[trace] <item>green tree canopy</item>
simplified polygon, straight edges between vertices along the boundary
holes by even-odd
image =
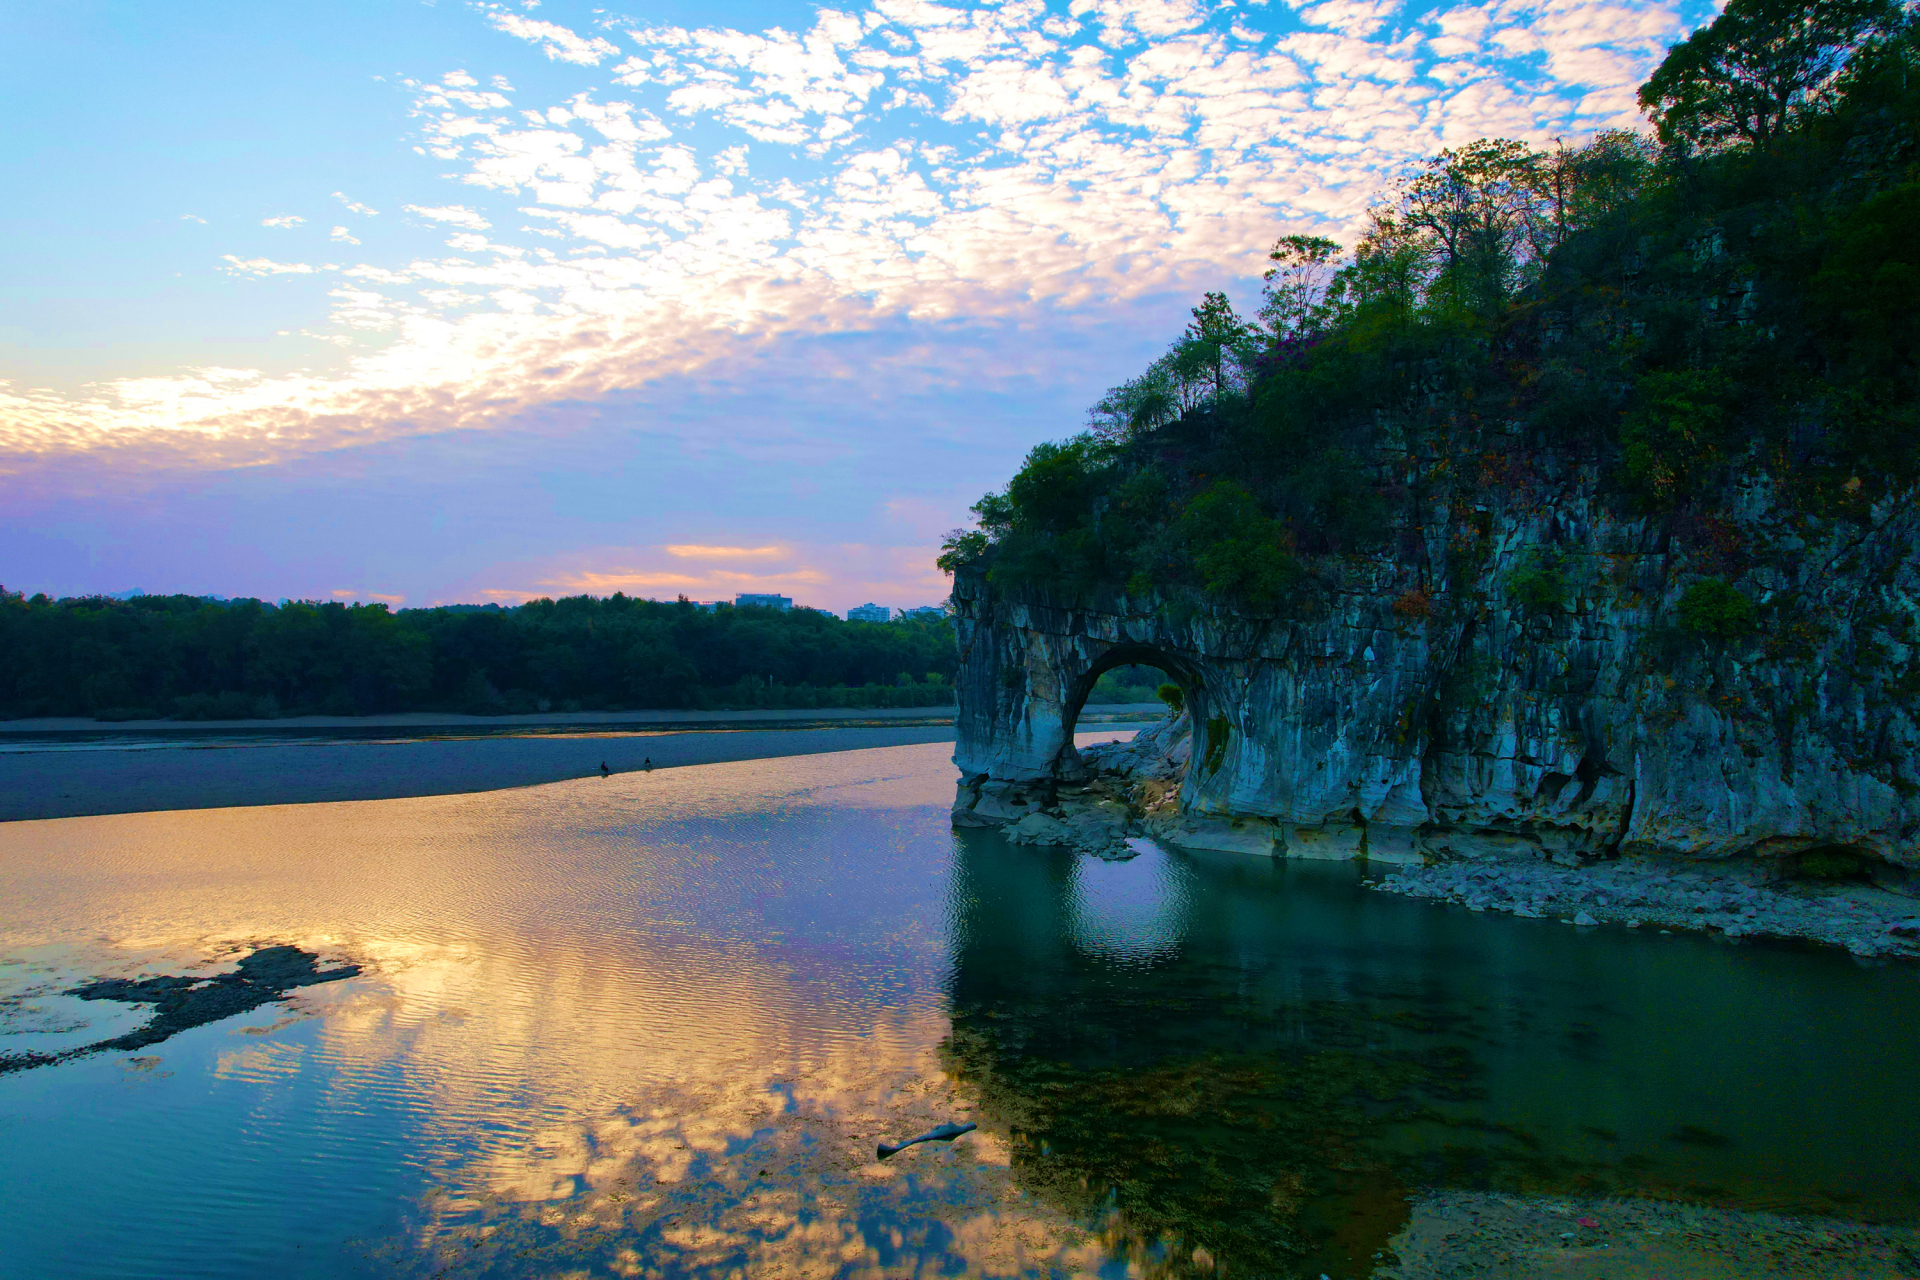
[[[1323,237],[1285,233],[1267,253],[1261,323],[1241,345],[1227,299],[1210,293],[1170,350],[1095,406],[1091,434],[1032,454],[1021,477],[977,506],[979,528],[950,538],[942,567],[984,574],[986,583],[1161,596],[1177,611],[1213,598],[1266,618],[1300,617],[1332,601],[1349,574],[1392,566],[1421,577],[1403,617],[1429,617],[1486,563],[1486,515],[1508,501],[1541,502],[1545,477],[1588,468],[1602,503],[1650,515],[1738,582],[1740,562],[1759,552],[1725,526],[1758,478],[1799,518],[1860,520],[1920,485],[1920,255],[1920,22],[1875,0],[1786,5],[1777,0],[1734,0],[1726,14],[1671,57],[1648,91],[1676,148],[1621,129],[1543,151],[1507,138],[1456,146],[1417,166],[1373,206],[1366,234],[1349,250]],[[1539,610],[1574,579],[1542,566],[1516,584],[1516,598]],[[1709,625],[1698,593],[1681,613],[1694,631]],[[1701,139],[1762,139],[1767,148],[1718,143],[1691,157]],[[1771,98],[1743,107],[1739,93],[1769,82]]]
[[[1903,21],[1903,12],[1896,0],[1732,0],[1714,21],[1674,47],[1639,92],[1639,101],[1655,124],[1663,144],[1673,149],[1713,151],[1732,145],[1765,146],[1794,126],[1802,116],[1831,108],[1848,59],[1870,38],[1890,32]]]
[[[146,718],[227,719],[317,713],[344,715],[417,710],[530,713],[604,708],[918,706],[948,702],[955,660],[952,632],[944,618],[911,618],[887,623],[848,622],[817,611],[697,606],[616,596],[536,600],[515,608],[460,606],[392,612],[383,605],[207,600],[183,596],[141,596],[131,600],[27,598],[0,588],[0,716],[93,714],[108,719]],[[926,673],[902,688],[901,672]]]
[[[1296,234],[1279,238],[1267,256],[1272,264],[1263,274],[1263,303],[1258,314],[1275,341],[1303,338],[1325,326],[1324,298],[1342,256],[1342,246],[1329,238]]]

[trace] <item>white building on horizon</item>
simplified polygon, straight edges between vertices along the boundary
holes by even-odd
[[[889,607],[869,602],[865,604],[849,609],[846,616],[848,621],[887,622],[892,619],[892,611]]]
[[[790,610],[793,605],[792,599],[781,595],[748,593],[736,595],[734,602],[735,608],[752,607],[760,607],[771,608],[782,612]]]

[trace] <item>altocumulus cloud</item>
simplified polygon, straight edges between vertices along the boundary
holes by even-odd
[[[1018,0],[978,7],[880,0],[858,10],[820,9],[808,30],[654,27],[614,18],[589,33],[480,4],[476,20],[556,63],[577,81],[548,101],[516,101],[507,79],[459,71],[412,83],[420,146],[470,195],[426,191],[408,214],[451,231],[447,256],[320,266],[227,255],[227,271],[249,277],[322,275],[331,281],[332,326],[360,352],[327,371],[277,375],[223,368],[105,382],[81,397],[0,387],[0,450],[17,456],[122,450],[129,459],[243,463],[412,432],[481,427],[556,400],[590,401],[797,337],[956,317],[1067,323],[1219,273],[1223,261],[1258,271],[1260,250],[1281,231],[1351,229],[1372,193],[1411,159],[1484,135],[1546,140],[1634,122],[1632,91],[1671,40],[1712,12],[1705,0],[1508,0],[1416,7],[1389,0],[1333,0],[1286,10],[1191,0]],[[357,215],[375,211],[335,193]]]

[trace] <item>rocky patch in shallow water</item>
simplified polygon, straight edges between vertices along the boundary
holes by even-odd
[[[1417,1197],[1408,1225],[1395,1237],[1372,1275],[1378,1280],[1796,1280],[1815,1276],[1836,1280],[1903,1280],[1920,1272],[1920,1233],[1909,1226],[1893,1227],[1635,1199],[1551,1199],[1435,1189]]]
[[[1575,869],[1544,862],[1448,863],[1399,869],[1370,885],[1382,891],[1455,903],[1477,911],[1496,911],[1532,918],[1558,917],[1579,926],[1622,921],[1631,927],[1682,928],[1716,931],[1730,938],[1759,937],[1800,938],[1840,946],[1861,957],[1920,956],[1920,917],[1915,900],[1864,883],[1796,881],[1757,883],[1740,873],[1754,869],[1664,865],[1623,859]]]
[[[322,970],[315,955],[292,945],[262,947],[240,960],[234,972],[209,977],[159,976],[130,979],[102,979],[73,988],[66,993],[84,1000],[104,1000],[154,1005],[151,1021],[131,1033],[55,1054],[35,1053],[0,1055],[0,1074],[53,1063],[101,1051],[132,1051],[166,1040],[177,1033],[282,999],[293,989],[357,976],[362,969],[353,963]]]
[[[1126,860],[1142,852],[1147,836],[1166,838],[1177,810],[1177,789],[1187,767],[1190,739],[1185,717],[1162,721],[1127,740],[1089,746],[1081,755],[1086,777],[1080,782],[1062,782],[1043,788],[993,788],[969,791],[965,786],[953,812],[956,825],[1000,825],[1011,843],[1033,845],[1063,845],[1111,861]]]

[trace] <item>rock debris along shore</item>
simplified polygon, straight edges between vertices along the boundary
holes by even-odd
[[[1090,775],[1081,782],[1044,787],[963,785],[952,814],[958,826],[1003,826],[1006,837],[1015,844],[1062,844],[1108,860],[1126,860],[1143,851],[1141,840],[1151,836],[1171,838],[1177,825],[1169,821],[1177,812],[1176,792],[1187,767],[1191,744],[1185,716],[1164,720],[1137,733],[1131,741],[1094,745],[1080,755]]]
[[[1721,869],[1620,861],[1578,870],[1540,863],[1446,864],[1397,870],[1369,886],[1383,891],[1456,903],[1476,911],[1495,911],[1531,918],[1556,917],[1580,927],[1620,921],[1632,927],[1705,929],[1733,938],[1754,937],[1800,938],[1839,946],[1860,957],[1920,956],[1920,920],[1914,901],[1859,882],[1794,881],[1753,883],[1751,868]]]
[[[1782,878],[1783,867],[1750,859],[1698,864],[1662,857],[1613,858],[1568,866],[1510,848],[1482,860],[1415,865],[1397,862],[1385,877],[1369,882],[1374,889],[1525,917],[1561,919],[1578,927],[1620,922],[1632,927],[1703,930],[1734,938],[1797,938],[1838,946],[1860,957],[1920,957],[1920,902],[1853,876]],[[1112,861],[1136,856],[1149,838],[1177,845],[1324,859],[1365,856],[1365,848],[1296,832],[1297,850],[1277,842],[1265,823],[1192,822],[1179,811],[1178,789],[1191,763],[1192,735],[1184,714],[1142,731],[1131,742],[1095,745],[1078,752],[1084,779],[1041,786],[963,784],[953,812],[957,826],[1000,826],[1013,843],[1063,845]],[[1840,855],[1829,855],[1828,872],[1858,869]]]

